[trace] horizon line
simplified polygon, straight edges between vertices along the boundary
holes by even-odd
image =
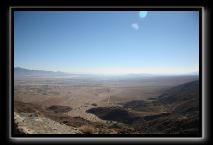
[[[83,74],[100,75],[199,75],[199,70],[192,71],[188,72],[176,72],[164,73],[160,72],[156,73],[150,72],[89,72],[81,71],[77,72],[73,71],[67,71],[55,70],[39,69],[25,68],[27,67],[14,66],[14,70],[15,68],[19,68],[33,71],[48,71],[55,72],[55,73],[59,72],[67,74]]]

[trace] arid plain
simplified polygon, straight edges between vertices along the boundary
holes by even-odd
[[[186,113],[181,113],[174,115],[173,111],[178,108],[182,103],[186,107],[183,103],[192,103],[186,106],[198,107],[196,111],[200,111],[198,105],[193,103],[198,101],[195,96],[199,96],[199,89],[193,90],[189,90],[186,95],[190,96],[191,92],[198,91],[192,98],[178,101],[172,105],[172,102],[166,103],[161,101],[160,96],[165,95],[165,92],[172,92],[172,94],[176,87],[198,80],[198,76],[194,75],[180,76],[143,76],[132,75],[128,76],[82,76],[74,77],[66,76],[54,77],[22,76],[15,77],[14,84],[14,104],[15,118],[22,118],[21,121],[16,121],[16,125],[19,126],[19,132],[40,134],[45,133],[55,134],[59,133],[72,134],[82,134],[86,133],[93,134],[159,134],[198,133],[198,116],[192,117]],[[76,131],[64,131],[60,129],[61,127],[55,128],[59,131],[50,131],[51,126],[45,128],[42,124],[42,117],[43,121],[47,118],[64,126],[75,128]],[[181,126],[181,123],[187,119],[191,120],[193,124],[195,119],[195,125],[185,131],[181,127],[181,131],[173,130],[166,131],[167,129],[176,126],[174,125]],[[155,127],[155,124],[171,121],[171,127],[165,125],[165,128],[160,129],[159,126]],[[40,129],[32,126],[31,124],[41,124]],[[149,122],[154,125],[148,130],[146,128],[150,126]],[[36,118],[39,118],[41,122],[35,122]],[[181,95],[181,89],[180,92],[174,92]],[[33,122],[29,122],[30,118]],[[181,122],[173,122],[178,120]],[[28,128],[24,132],[24,128]],[[190,100],[196,100],[194,102]],[[172,100],[168,98],[167,100]]]

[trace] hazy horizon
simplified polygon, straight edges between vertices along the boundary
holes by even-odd
[[[59,70],[52,70],[36,69],[26,68],[18,66],[13,67],[16,68],[25,69],[29,70],[38,71],[49,71],[56,72],[60,72],[68,74],[84,74],[99,75],[117,75],[115,76],[120,75],[196,75],[198,74],[199,76],[199,71],[184,73],[150,73],[134,72],[128,72],[124,73],[126,72],[118,73],[105,73],[89,72],[67,72]]]
[[[199,11],[112,11],[15,11],[14,20],[14,67],[20,67],[35,70],[58,71],[69,73],[80,73],[117,75],[124,74],[139,74],[143,73],[148,74],[173,74],[175,75],[199,72]]]

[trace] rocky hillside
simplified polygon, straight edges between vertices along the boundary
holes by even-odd
[[[61,123],[52,120],[43,116],[40,116],[40,114],[34,113],[20,113],[14,112],[14,119],[15,133],[22,134],[81,134],[81,133],[78,129],[64,124],[59,124]]]
[[[168,104],[176,104],[180,102],[191,100],[192,101],[196,101],[196,103],[198,103],[199,95],[199,81],[195,81],[191,82],[180,85],[177,86],[168,90],[160,96],[158,100],[163,103]]]
[[[14,104],[14,130],[15,134],[109,134],[113,133],[114,134],[123,131],[129,132],[128,128],[123,129],[123,127],[119,127],[117,123],[116,128],[115,130],[114,124],[109,124],[105,123],[105,120],[103,123],[99,122],[92,122],[83,118],[79,117],[74,117],[67,115],[67,111],[72,111],[72,109],[71,108],[67,106],[55,105],[47,107],[43,107],[36,104],[20,102],[15,101]]]
[[[199,81],[194,81],[187,83],[183,84],[170,89],[166,91],[161,96],[157,97],[151,101],[149,100],[136,100],[128,102],[123,104],[123,107],[98,107],[87,110],[87,112],[92,113],[105,120],[110,120],[119,122],[127,124],[135,129],[132,133],[151,134],[189,134],[198,135],[200,130],[199,121]]]

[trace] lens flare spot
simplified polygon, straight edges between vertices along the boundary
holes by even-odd
[[[145,18],[147,16],[148,12],[146,11],[140,11],[139,14],[140,18]]]

